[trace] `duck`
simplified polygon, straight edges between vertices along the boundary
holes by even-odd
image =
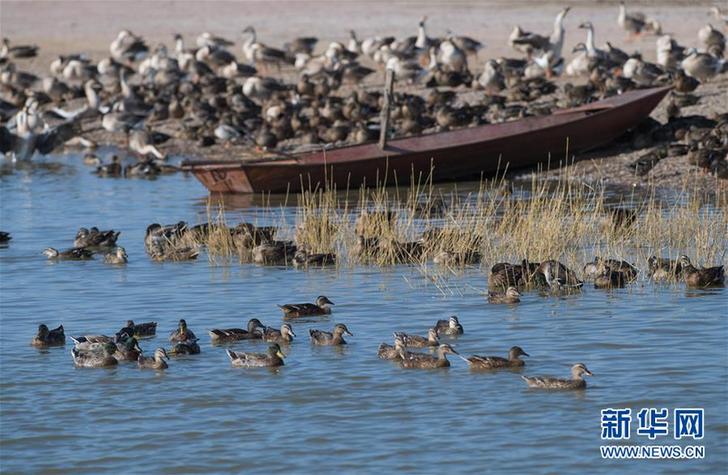
[[[273,328],[269,327],[265,327],[262,335],[262,339],[267,342],[271,343],[286,344],[290,344],[296,336],[290,324],[285,323],[281,325],[280,330]]]
[[[174,356],[199,354],[201,351],[197,338],[189,340],[178,342],[168,351],[168,354]]]
[[[402,353],[407,354],[403,341],[399,338],[395,338],[394,345],[390,345],[386,343],[381,343],[378,349],[377,354],[378,358],[382,359],[391,360],[400,360]]]
[[[128,262],[128,256],[124,248],[119,246],[112,252],[105,254],[104,258],[104,262],[108,264],[112,264],[116,265],[125,264]]]
[[[468,358],[467,359],[471,369],[488,369],[515,368],[519,368],[525,366],[525,362],[519,358],[522,356],[531,356],[518,346],[514,346],[510,348],[507,358],[496,356],[482,356],[474,355]]]
[[[442,344],[436,348],[436,356],[434,356],[429,354],[406,352],[400,348],[400,358],[399,363],[402,368],[418,368],[423,369],[446,368],[450,366],[450,362],[445,355],[450,354],[459,355],[459,353],[448,344]]]
[[[613,271],[622,273],[627,281],[633,281],[637,277],[639,270],[633,265],[626,261],[613,259],[606,259],[596,256],[591,262],[586,263],[583,269],[584,274],[589,278],[594,278],[602,273],[606,267],[610,268]]]
[[[474,265],[479,263],[482,259],[482,254],[478,251],[469,250],[464,252],[457,252],[442,250],[433,257],[433,263],[437,265],[453,267],[454,266]]]
[[[599,289],[605,289],[620,288],[624,287],[628,279],[624,273],[610,268],[609,266],[604,266],[602,271],[594,278],[594,288]]]
[[[152,337],[156,335],[157,322],[136,323],[132,320],[127,320],[126,326],[121,329],[117,334],[124,333],[134,337],[139,338]]]
[[[719,266],[703,268],[699,269],[693,266],[690,260],[687,256],[683,255],[677,259],[681,266],[682,276],[688,287],[697,288],[703,288],[713,286],[724,286],[725,277],[724,266]]]
[[[635,56],[628,59],[622,66],[622,73],[623,77],[630,79],[639,85],[646,86],[650,86],[661,81],[664,77],[665,73],[658,65],[643,61],[639,56]]]
[[[512,264],[504,262],[495,264],[491,268],[488,278],[488,288],[492,290],[498,290],[505,291],[509,287],[523,287],[531,281],[531,277],[536,271],[541,263],[531,263],[524,259],[521,264]]]
[[[75,337],[71,336],[72,341],[74,342],[74,346],[80,350],[91,350],[101,348],[102,345],[109,343],[115,343],[116,339],[106,335],[85,335]]]
[[[88,260],[93,259],[93,252],[85,248],[73,248],[59,252],[56,248],[48,247],[42,253],[47,256],[49,260]]]
[[[139,355],[137,360],[137,364],[140,369],[145,369],[164,370],[168,369],[168,365],[166,361],[169,357],[165,349],[160,347],[154,351],[153,357],[144,357],[143,355]]]
[[[199,248],[195,247],[183,247],[181,248],[168,248],[154,253],[150,256],[154,261],[159,262],[172,261],[174,262],[179,261],[196,260],[200,252]]]
[[[666,69],[672,71],[681,71],[678,67],[684,56],[685,48],[681,46],[669,35],[663,35],[657,39],[656,43],[657,57],[657,64]]]
[[[426,337],[404,333],[405,332],[395,332],[394,335],[395,340],[401,340],[405,347],[416,348],[436,347],[440,345],[437,329],[433,328],[430,328]]]
[[[97,227],[92,227],[89,229],[82,227],[77,233],[74,242],[74,247],[79,248],[94,248],[115,247],[120,233],[113,230],[101,231]]]
[[[76,367],[98,368],[118,366],[118,360],[113,356],[117,350],[116,344],[112,342],[107,342],[91,348],[86,349],[77,347],[72,348],[71,352],[74,363]]]
[[[300,249],[296,251],[293,260],[293,265],[297,268],[322,267],[336,264],[336,254],[332,253],[309,253],[306,251]]]
[[[278,306],[282,311],[285,318],[292,318],[306,316],[314,316],[331,314],[331,306],[335,304],[325,296],[319,296],[314,303],[289,304],[279,305]]]
[[[194,333],[187,327],[187,323],[185,319],[180,319],[178,324],[178,328],[171,332],[169,339],[170,342],[178,342],[192,340],[197,339]]]
[[[284,356],[279,345],[275,343],[268,347],[267,353],[236,352],[228,349],[226,351],[233,367],[279,367],[284,365]]]
[[[100,176],[105,177],[121,177],[123,174],[123,170],[120,157],[116,155],[112,155],[110,163],[98,165],[96,169],[95,173]]]
[[[463,334],[464,332],[463,326],[460,324],[457,316],[451,316],[446,320],[439,320],[435,323],[434,327],[436,330],[438,336],[444,335],[451,336],[458,336]]]
[[[715,58],[714,56],[704,53],[699,53],[696,49],[691,49],[688,55],[680,63],[682,68],[688,76],[695,78],[701,82],[705,82],[712,78],[719,73],[723,71],[726,64],[724,60]]]
[[[571,379],[561,379],[552,377],[526,376],[521,376],[530,388],[557,390],[581,390],[586,388],[587,384],[583,377],[584,375],[593,376],[593,373],[582,363],[578,363],[571,367]]]
[[[492,304],[512,304],[519,303],[521,295],[517,288],[512,286],[509,286],[504,293],[496,292],[488,292],[488,302]]]
[[[211,340],[213,344],[217,343],[221,343],[262,338],[262,332],[258,330],[265,328],[258,318],[251,318],[247,324],[247,329],[236,328],[222,329],[213,329],[208,332]]]
[[[680,93],[684,94],[692,92],[701,84],[697,79],[686,75],[685,71],[679,68],[675,73],[673,80],[673,85],[674,91]]]
[[[536,271],[543,275],[548,286],[553,289],[577,289],[583,287],[583,282],[577,278],[575,273],[560,262],[553,260],[548,260],[541,263]]]
[[[6,59],[11,57],[14,59],[23,59],[36,57],[39,47],[36,45],[20,45],[10,46],[10,42],[8,38],[3,38],[2,43],[2,47],[0,47],[0,59]]]
[[[36,336],[31,341],[32,346],[43,348],[51,346],[61,346],[65,345],[65,337],[63,325],[51,330],[44,324],[40,324]]]
[[[347,344],[343,337],[344,334],[351,336],[353,335],[344,324],[336,324],[332,333],[310,328],[309,332],[311,341],[314,345],[321,345],[330,346],[343,345]]]
[[[142,349],[139,347],[138,340],[134,337],[124,333],[122,337],[116,343],[117,349],[113,356],[119,361],[137,361],[139,356],[142,354]]]
[[[12,238],[11,234],[8,232],[6,232],[0,231],[0,244],[7,244]]]
[[[659,257],[653,255],[647,260],[650,278],[655,281],[664,281],[676,279],[682,277],[682,266],[679,259],[675,260]]]
[[[270,241],[268,242],[263,242],[253,248],[252,253],[254,263],[262,265],[280,265],[284,266],[293,261],[297,248],[291,241]]]

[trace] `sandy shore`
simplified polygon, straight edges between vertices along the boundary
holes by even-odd
[[[428,15],[428,35],[442,36],[449,30],[478,39],[486,44],[472,68],[477,74],[486,58],[518,55],[507,46],[507,36],[516,23],[525,29],[545,34],[551,31],[554,15],[566,4],[551,1],[361,2],[277,2],[123,1],[3,1],[0,7],[0,24],[3,34],[16,43],[35,43],[41,47],[41,56],[22,63],[22,68],[48,75],[48,64],[58,53],[85,52],[97,60],[108,55],[108,46],[121,28],[128,28],[146,38],[150,46],[163,42],[171,46],[173,33],[181,33],[191,45],[199,32],[207,30],[240,42],[240,31],[248,25],[255,25],[260,41],[279,46],[296,36],[311,35],[320,37],[319,48],[323,48],[332,40],[346,41],[350,28],[363,37],[379,34],[416,35],[417,20],[424,15]],[[653,181],[662,186],[681,186],[687,176],[697,175],[704,186],[726,186],[689,165],[684,156],[662,160],[646,177],[634,177],[628,164],[645,151],[630,151],[613,146],[606,155],[602,150],[595,158],[577,163],[570,174],[593,181],[604,180],[620,184],[639,184]],[[597,44],[602,46],[606,40],[627,51],[640,50],[647,61],[655,59],[655,37],[647,36],[630,41],[616,23],[618,2],[596,2],[580,0],[567,2],[573,7],[566,20],[566,53],[578,42],[584,41],[584,31],[576,28],[581,22],[589,20],[595,25]],[[710,21],[716,22],[707,12],[712,2],[667,2],[633,2],[634,8],[660,21],[664,30],[685,46],[698,46],[697,30]],[[698,105],[684,109],[682,114],[711,114],[728,112],[728,74],[698,89],[701,101]],[[189,144],[172,144],[165,152],[207,158],[235,156],[239,151],[219,146],[201,149]],[[665,100],[652,116],[656,119],[665,122]],[[380,73],[366,82],[376,88],[384,78]],[[241,50],[237,46],[232,50],[239,55]]]

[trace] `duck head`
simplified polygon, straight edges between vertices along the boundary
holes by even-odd
[[[282,352],[280,346],[277,344],[273,344],[268,348],[268,352],[269,356],[273,357],[277,357],[281,359],[285,359],[285,355]]]
[[[353,335],[348,329],[346,325],[342,324],[337,324],[334,328],[333,334],[337,335],[341,335],[345,334],[350,336],[354,336]]]
[[[179,320],[178,329],[180,333],[185,333],[187,330],[187,324],[184,318]]]
[[[519,291],[514,287],[511,286],[507,288],[505,295],[508,297],[513,298],[517,298],[521,297],[521,295]]]
[[[168,355],[165,349],[160,347],[156,349],[154,353],[154,357],[155,361],[160,362],[169,359]]]
[[[51,248],[49,247],[44,250],[42,254],[43,254],[49,258],[58,257],[59,255],[59,251],[53,248]]]
[[[459,353],[453,348],[448,344],[441,344],[438,348],[438,353],[441,355],[450,354],[459,355]]]
[[[692,264],[688,256],[684,255],[681,255],[677,260],[678,263],[683,267],[692,267]]]
[[[296,335],[293,331],[291,325],[286,323],[284,323],[281,327],[281,334],[284,336],[291,335],[289,336],[295,337]]]
[[[44,324],[40,324],[38,328],[37,337],[40,339],[44,339],[48,336],[49,332],[49,328]]]
[[[531,356],[525,352],[521,347],[517,346],[513,346],[509,351],[509,359],[516,359],[520,356],[527,356],[525,357]]]
[[[329,306],[336,305],[326,297],[324,296],[319,296],[316,300],[316,305],[322,308],[325,308]]]
[[[247,329],[249,333],[253,333],[256,329],[261,328],[265,328],[265,327],[259,319],[255,318],[249,320],[247,325]]]
[[[428,331],[428,340],[430,341],[439,342],[437,331],[435,328],[430,328]]]
[[[457,316],[450,316],[448,320],[449,328],[455,329],[459,327],[460,326],[459,321]]]
[[[571,369],[571,374],[574,379],[582,379],[583,375],[593,376],[593,373],[587,369],[587,367],[582,363],[576,363]]]

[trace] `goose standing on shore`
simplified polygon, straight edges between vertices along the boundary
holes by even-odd
[[[626,31],[632,36],[637,36],[642,32],[646,25],[644,14],[640,13],[628,14],[626,10],[625,2],[620,2],[619,11],[617,22],[620,27]]]
[[[725,60],[718,59],[711,55],[706,53],[700,53],[695,49],[691,49],[688,55],[682,60],[681,65],[687,75],[697,79],[702,83],[712,78],[719,73],[724,72],[726,63]]]
[[[698,38],[708,53],[717,58],[722,58],[723,54],[725,50],[726,40],[724,35],[710,24],[708,24],[699,30],[698,34]]]
[[[145,43],[142,38],[135,35],[128,30],[124,29],[119,32],[116,39],[111,44],[109,49],[113,59],[121,63],[129,63],[143,59],[149,51],[148,47]]]

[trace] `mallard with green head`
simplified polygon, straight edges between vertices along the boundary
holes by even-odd
[[[509,286],[505,292],[506,293],[496,292],[488,292],[488,302],[492,304],[515,304],[520,302],[521,293],[513,286]]]
[[[534,377],[521,376],[523,380],[527,383],[530,388],[557,390],[574,390],[585,389],[587,384],[583,377],[584,375],[593,376],[593,373],[589,371],[583,363],[576,363],[571,369],[571,379],[563,379],[551,377],[546,377],[532,376]]]
[[[282,305],[278,305],[284,314],[284,318],[292,318],[306,316],[310,316],[327,315],[331,313],[331,307],[334,303],[324,296],[320,296],[316,299],[316,303],[286,304]]]
[[[180,319],[179,321],[178,328],[171,333],[169,338],[170,342],[180,342],[190,340],[196,340],[197,338],[193,332],[187,327],[187,323],[185,319]]]
[[[525,351],[518,346],[513,346],[510,350],[507,358],[496,356],[482,356],[474,355],[468,358],[467,359],[471,369],[486,369],[488,370],[506,368],[514,368],[523,367],[526,363],[520,359],[520,356],[529,356]]]
[[[343,337],[344,334],[351,336],[353,335],[344,324],[336,324],[332,332],[327,332],[320,330],[313,329],[309,330],[311,342],[315,345],[343,345],[347,344]]]
[[[65,343],[65,335],[63,325],[51,330],[44,324],[39,324],[37,335],[31,340],[31,345],[37,347],[42,348],[52,346],[63,346]]]
[[[714,286],[724,286],[725,277],[724,266],[720,266],[700,268],[693,266],[690,260],[687,256],[683,255],[678,260],[681,266],[683,279],[688,287],[697,288],[702,288]]]
[[[219,329],[213,329],[208,332],[213,344],[230,342],[244,340],[257,339],[261,339],[262,335],[262,331],[265,327],[256,317],[248,321],[247,326],[247,330],[239,328]]]
[[[440,344],[436,328],[429,328],[427,337],[399,332],[394,333],[395,342],[399,339],[404,343],[405,347],[415,348],[436,347],[440,345]]]
[[[168,368],[168,363],[164,360],[168,360],[168,355],[165,349],[160,347],[155,350],[153,357],[144,357],[143,355],[139,355],[137,361],[139,369],[145,369],[164,370]]]
[[[119,361],[137,361],[138,357],[142,354],[142,350],[139,346],[137,340],[134,336],[130,336],[126,333],[122,333],[120,337],[117,340],[116,345],[117,349],[113,356]]]
[[[267,353],[236,352],[231,350],[227,350],[227,354],[230,359],[232,366],[237,367],[278,367],[284,365],[284,356],[278,344],[274,342],[268,349]]]
[[[110,367],[118,365],[118,360],[113,356],[117,350],[116,345],[112,342],[98,344],[88,349],[74,347],[71,352],[74,363],[77,367],[95,368]]]
[[[293,340],[296,335],[293,331],[291,325],[287,323],[281,325],[280,331],[271,327],[267,327],[263,330],[262,339],[267,342],[271,343],[286,344],[290,344]]]
[[[435,356],[429,354],[408,352],[400,351],[400,366],[404,368],[417,368],[426,369],[445,368],[450,366],[450,363],[446,356],[448,354],[460,355],[449,344],[441,344],[437,349]]]
[[[446,320],[438,320],[434,327],[437,332],[438,337],[444,335],[450,336],[454,336],[456,337],[463,334],[464,332],[463,326],[460,324],[457,316],[451,316]]]

